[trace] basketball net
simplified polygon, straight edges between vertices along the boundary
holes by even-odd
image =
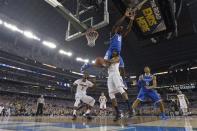
[[[91,28],[87,30],[86,33],[86,37],[88,44],[87,42],[88,46],[93,47],[95,46],[95,43],[99,35],[97,31],[95,29]]]

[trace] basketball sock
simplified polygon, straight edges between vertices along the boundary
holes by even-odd
[[[73,115],[76,115],[76,110],[74,110],[73,113]]]
[[[117,106],[114,107],[117,114],[120,114],[120,112]]]

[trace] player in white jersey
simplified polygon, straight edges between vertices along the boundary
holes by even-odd
[[[106,107],[107,99],[103,92],[102,91],[100,98],[99,96],[100,109],[100,113],[101,115],[104,111],[104,114],[106,114]]]
[[[178,103],[180,106],[180,108],[184,116],[188,115],[188,107],[189,101],[185,95],[181,93],[183,92],[179,91],[177,92],[180,93],[176,96],[178,97],[178,102],[180,103]]]
[[[75,97],[74,109],[73,114],[73,119],[74,121],[77,117],[77,116],[76,112],[78,107],[81,102],[81,101],[89,106],[89,107],[86,113],[85,112],[85,116],[88,118],[86,119],[91,119],[90,113],[91,109],[94,105],[95,103],[95,99],[90,96],[88,96],[86,95],[86,91],[89,87],[93,87],[94,85],[93,83],[88,80],[86,79],[88,79],[88,75],[86,74],[85,73],[82,79],[80,79],[76,80],[73,85],[76,86],[77,86]]]
[[[108,90],[109,96],[112,101],[112,104],[116,112],[116,116],[114,120],[115,121],[119,120],[121,117],[120,110],[119,112],[117,101],[115,96],[117,93],[121,93],[122,96],[126,103],[128,107],[129,113],[130,111],[130,104],[128,100],[128,96],[124,89],[125,88],[125,84],[124,86],[123,81],[120,75],[119,68],[119,64],[120,58],[118,52],[115,50],[113,50],[112,54],[112,58],[111,60],[107,60],[106,63],[106,64],[108,68],[108,82],[107,80]]]

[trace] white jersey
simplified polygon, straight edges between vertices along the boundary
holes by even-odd
[[[99,98],[99,102],[102,103],[106,103],[107,102],[107,98],[104,96],[100,96]]]
[[[112,63],[108,69],[108,75],[111,76],[109,75],[114,75],[115,74],[120,76],[119,67],[119,63],[113,63],[113,65]]]
[[[74,84],[74,85],[78,85],[77,86],[76,94],[79,94],[86,95],[86,90],[87,92],[88,87],[92,87],[94,84],[91,82],[87,80],[84,82],[83,83],[83,79],[79,79],[75,81]]]
[[[187,103],[186,102],[185,95],[184,94],[181,94],[177,95],[177,96],[179,100],[180,108],[187,108]]]

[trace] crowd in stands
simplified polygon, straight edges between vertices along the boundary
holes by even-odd
[[[33,116],[36,114],[37,108],[37,96],[33,97],[33,96],[9,95],[2,95],[1,93],[0,98],[0,108],[4,107],[3,108],[5,109],[2,109],[1,114],[2,115],[8,114],[7,110],[8,112],[10,109],[10,113],[9,114],[15,116]],[[52,98],[44,100],[46,101],[44,107],[44,115],[69,115],[72,111],[72,106],[71,108],[72,102],[64,100],[50,99]]]
[[[16,94],[0,94],[0,115],[3,116],[9,115],[14,116],[34,116],[36,115],[37,107],[37,100],[39,96],[32,96]],[[44,111],[43,115],[46,116],[68,116],[72,115],[73,107],[74,100],[66,100],[54,98],[49,98],[45,97]],[[138,108],[138,115],[155,115],[159,114],[159,107],[155,107],[154,105],[147,104],[143,104],[143,106]],[[94,108],[93,111],[94,116],[99,115],[100,110],[99,109],[99,104],[97,103]],[[107,111],[107,115],[109,116],[113,115],[113,109],[108,105]],[[78,113],[79,115],[83,115],[86,109],[85,106],[79,110]],[[190,108],[190,110],[193,114],[197,114],[197,108]],[[166,103],[166,111],[169,115],[170,113],[170,108],[168,108],[168,103]],[[192,107],[195,107],[195,102],[192,103],[194,103]],[[121,108],[124,108],[123,104]]]
[[[0,94],[0,115],[5,116],[5,115],[18,116],[35,116],[37,111],[37,102],[38,96],[34,96],[22,95],[14,94],[10,95]],[[43,115],[46,116],[67,116],[72,115],[73,110],[73,106],[74,100],[66,100],[54,98],[45,98],[45,101]],[[79,115],[83,115],[86,109],[86,106],[82,104],[82,107],[78,112]],[[99,113],[99,105],[95,105],[95,109],[94,107],[93,112],[94,115],[98,115]],[[109,110],[108,112],[107,110],[107,114],[111,114],[113,110]]]

